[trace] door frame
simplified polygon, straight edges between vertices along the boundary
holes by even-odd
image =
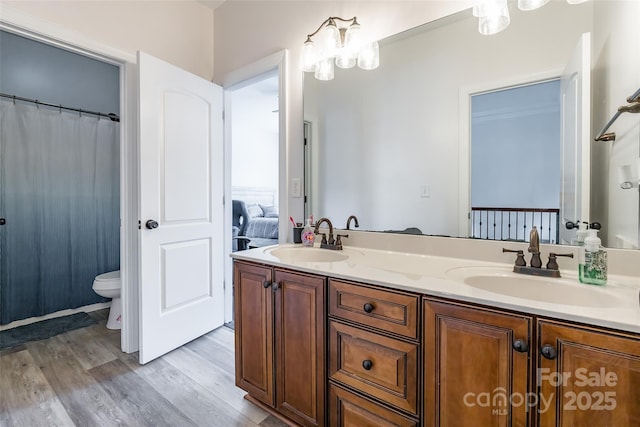
[[[112,47],[92,39],[80,36],[76,33],[58,25],[32,17],[14,9],[9,5],[3,4],[0,16],[0,29],[34,40],[118,66],[120,90],[120,216],[121,221],[120,236],[120,265],[122,290],[123,318],[121,333],[121,350],[127,353],[136,352],[139,347],[139,325],[138,290],[139,286],[138,265],[138,246],[137,225],[139,208],[138,201],[137,81],[137,62],[136,55]]]
[[[555,69],[547,71],[502,79],[494,81],[490,81],[474,85],[461,87],[459,91],[459,127],[458,174],[459,178],[458,205],[458,236],[470,236],[471,232],[470,210],[471,206],[471,182],[470,166],[471,162],[471,97],[480,93],[501,90],[516,86],[521,86],[560,78],[563,69]]]
[[[224,187],[225,213],[224,217],[225,297],[225,323],[231,322],[233,318],[233,265],[230,255],[232,251],[232,237],[230,232],[232,225],[231,159],[231,104],[226,92],[245,86],[270,71],[277,70],[278,76],[278,106],[279,110],[278,125],[278,184],[279,188],[278,197],[279,221],[278,229],[279,243],[285,242],[288,230],[288,220],[285,220],[289,208],[288,203],[288,190],[287,185],[289,172],[287,158],[289,140],[287,131],[288,127],[287,101],[288,87],[287,70],[288,50],[284,49],[273,54],[228,73],[223,78],[221,84],[224,92]]]

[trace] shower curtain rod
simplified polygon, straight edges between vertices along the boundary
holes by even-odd
[[[120,122],[120,119],[118,115],[114,113],[108,113],[108,114],[86,110],[70,107],[43,102],[36,100],[3,93],[0,93],[0,97],[8,98],[13,100],[15,105],[15,101],[18,101],[34,103],[38,106],[41,105],[56,108],[60,110],[66,110],[70,111],[79,112],[81,116],[83,112],[84,113],[100,117],[104,117],[109,119],[115,122]]]

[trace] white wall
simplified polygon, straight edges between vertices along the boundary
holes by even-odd
[[[595,138],[620,105],[626,105],[626,98],[634,93],[640,86],[640,38],[637,33],[640,2],[635,0],[623,1],[608,2],[604,8],[601,3],[595,2],[594,16],[598,18],[593,33],[593,77],[592,81],[593,95],[592,133]],[[603,244],[607,246],[622,247],[616,240],[618,235],[638,247],[639,232],[638,227],[639,218],[639,189],[623,190],[619,187],[618,166],[629,163],[635,168],[640,157],[640,118],[638,114],[625,113],[621,115],[608,131],[615,131],[617,137],[615,142],[592,142],[592,193],[591,206],[592,218],[610,226],[601,232]],[[616,73],[608,71],[611,67]]]
[[[136,51],[141,50],[209,80],[213,78],[213,11],[198,2],[184,1],[110,1],[103,0],[89,1],[76,0],[68,1],[24,1],[0,0],[0,20],[17,19],[35,31],[43,30],[52,25],[64,29],[66,41],[75,43],[83,47],[85,40],[101,43],[110,48],[124,52],[134,57]]]
[[[215,10],[214,27],[215,54],[214,81],[221,82],[232,71],[257,61],[283,49],[289,49],[287,100],[287,128],[286,133],[288,158],[286,171],[282,171],[288,178],[303,177],[303,77],[298,65],[300,50],[307,34],[312,33],[328,16],[340,16],[346,18],[357,16],[362,28],[363,39],[379,39],[472,6],[472,0],[406,1],[228,1]],[[288,197],[288,213],[281,206],[281,213],[298,218],[304,217],[303,199]]]
[[[324,207],[318,214],[342,219],[355,212],[365,229],[399,229],[417,227],[427,234],[458,235],[459,145],[459,121],[463,119],[459,106],[461,89],[471,87],[491,88],[519,78],[523,83],[541,73],[558,72],[562,70],[580,35],[591,28],[591,7],[587,4],[578,7],[557,3],[548,5],[532,14],[515,13],[510,27],[502,33],[489,37],[478,34],[476,19],[472,17],[408,38],[381,47],[381,67],[372,73],[354,69],[337,71],[335,79],[327,83],[305,78],[305,93],[317,109],[315,113],[308,108],[304,113],[316,115],[318,137],[313,143],[321,145],[319,184],[322,189],[317,206]],[[537,31],[541,15],[549,27],[562,33]],[[522,173],[537,169],[543,175],[545,166],[534,161]],[[420,198],[420,188],[429,185],[430,197]],[[516,175],[511,183],[519,183]]]

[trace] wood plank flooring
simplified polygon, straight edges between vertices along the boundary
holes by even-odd
[[[226,327],[222,327],[146,365],[138,365],[138,354],[125,354],[120,351],[120,332],[105,329],[107,309],[90,314],[99,320],[99,324],[59,335],[46,340],[31,342],[13,349],[0,352],[0,427],[129,426],[141,426],[282,427],[286,424],[243,399],[245,392],[234,385],[234,332]]]

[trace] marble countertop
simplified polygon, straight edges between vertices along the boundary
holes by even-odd
[[[513,265],[501,263],[346,246],[343,251],[333,251],[290,244],[282,244],[231,253],[234,259],[262,263],[330,277],[380,285],[385,287],[475,303],[527,313],[611,328],[629,332],[640,333],[640,277],[610,276],[606,286],[585,285],[578,281],[576,271],[562,271],[562,278],[540,278],[512,273]],[[478,286],[465,283],[468,276],[487,276],[498,278],[490,282],[504,282],[509,285],[500,291],[490,291]],[[319,254],[330,259],[319,262],[301,252],[298,258],[296,251],[326,251],[332,254]],[[511,292],[510,282],[514,283],[515,292]]]

